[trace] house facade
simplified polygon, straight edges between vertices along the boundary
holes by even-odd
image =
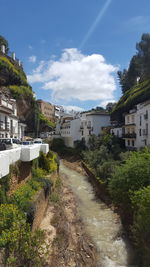
[[[129,110],[129,112],[125,114],[124,113],[125,122],[123,126],[119,128],[120,127],[112,127],[111,132],[113,134],[119,137],[121,137],[121,133],[122,134],[122,138],[125,140],[125,144],[126,148],[130,150],[139,149],[148,145],[150,145],[150,100],[148,100],[135,106],[134,109]]]
[[[38,100],[37,101],[37,102],[40,112],[49,120],[53,122],[55,122],[55,109],[54,105],[51,104],[51,103],[44,101],[40,99]]]
[[[17,115],[17,109],[16,100],[7,98],[3,95],[1,95],[0,98],[0,138],[16,138],[23,139],[26,125],[23,123],[19,123]]]
[[[18,138],[18,123],[17,110],[16,101],[13,99],[9,99],[1,95],[0,98],[0,137],[3,138],[10,138],[10,137],[14,138]]]
[[[57,122],[56,127],[56,134],[60,136],[64,141],[66,145],[70,147],[74,147],[76,142],[84,139],[86,144],[88,144],[88,141],[91,135],[95,135],[97,136],[101,134],[102,134],[102,128],[105,126],[109,126],[110,124],[110,118],[109,114],[105,113],[93,112],[86,112],[88,113],[84,113],[73,116],[74,115],[65,115]]]

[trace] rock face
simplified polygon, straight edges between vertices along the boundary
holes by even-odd
[[[29,132],[34,132],[36,127],[35,119],[36,119],[35,111],[36,109],[36,103],[34,98],[33,95],[32,89],[28,83],[27,80],[25,72],[23,70],[22,66],[19,66],[17,62],[8,56],[1,53],[0,54],[0,93],[5,95],[6,97],[10,98],[14,98],[16,99],[18,115],[20,121],[25,123],[27,126],[26,131]]]

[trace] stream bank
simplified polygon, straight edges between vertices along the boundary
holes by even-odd
[[[62,175],[63,173],[67,177],[66,182],[73,192],[77,199],[78,210],[83,222],[85,226],[85,230],[91,237],[93,242],[96,246],[99,254],[98,262],[99,266],[104,267],[128,267],[135,266],[135,257],[134,252],[125,232],[118,214],[114,212],[114,210],[99,199],[95,198],[95,192],[92,185],[88,182],[88,177],[80,169],[80,173],[73,170],[76,170],[76,164],[70,163],[64,161],[65,165],[61,164],[60,170]]]
[[[93,243],[91,239],[86,233],[84,225],[80,216],[78,212],[77,200],[74,194],[66,182],[68,177],[62,173],[60,173],[60,181],[59,178],[56,182],[55,188],[51,195],[50,202],[47,211],[41,224],[40,229],[45,230],[46,234],[46,242],[49,248],[49,252],[47,258],[47,262],[46,267],[50,266],[51,267],[99,267],[97,257],[97,250]]]

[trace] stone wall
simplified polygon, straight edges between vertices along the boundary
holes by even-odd
[[[32,225],[32,231],[35,231],[39,226],[43,218],[45,213],[48,206],[49,195],[45,197],[45,194],[44,189],[41,189],[36,195],[32,205],[34,208],[34,217]]]

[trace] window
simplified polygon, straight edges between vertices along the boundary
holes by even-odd
[[[132,140],[132,145],[134,148],[134,140]]]
[[[140,127],[142,124],[142,116],[140,114]]]
[[[128,140],[128,146],[130,146],[130,140]]]
[[[132,115],[131,119],[132,117],[132,123],[134,123],[134,115]]]
[[[131,122],[130,121],[130,117],[128,115],[127,117],[127,123]]]
[[[141,129],[139,129],[139,136],[141,136]]]

